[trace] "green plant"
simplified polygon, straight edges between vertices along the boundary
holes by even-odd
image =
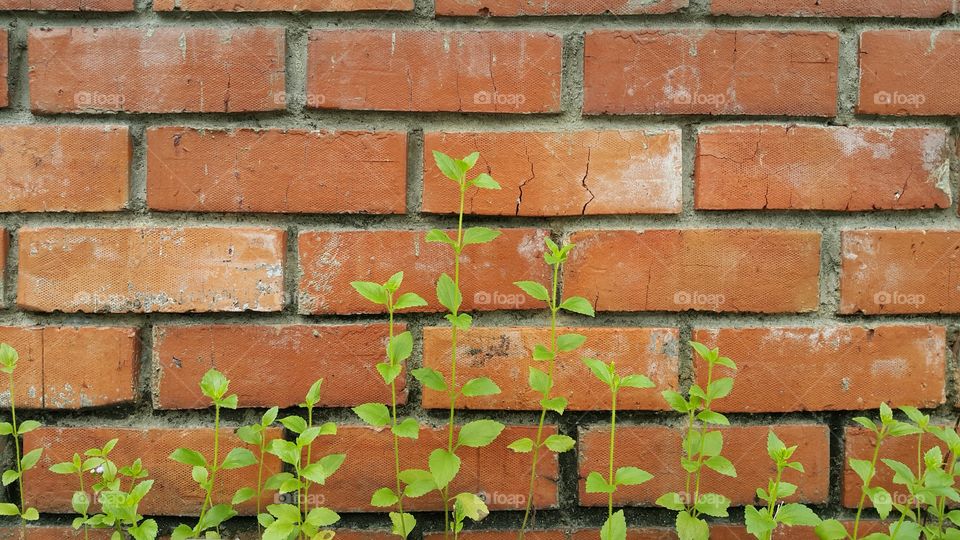
[[[442,274],[437,281],[437,299],[450,312],[444,317],[451,323],[451,357],[449,381],[445,381],[443,375],[430,368],[421,368],[412,372],[421,383],[436,391],[446,392],[449,398],[448,441],[447,448],[434,450],[429,456],[429,470],[434,484],[440,492],[444,507],[445,537],[457,536],[462,525],[462,517],[483,516],[485,512],[473,511],[483,505],[482,501],[466,503],[471,494],[460,494],[453,498],[449,497],[449,485],[459,472],[460,459],[456,454],[456,449],[462,446],[476,447],[489,445],[505,427],[496,421],[484,420],[468,423],[461,428],[459,439],[455,441],[455,422],[457,398],[462,395],[467,397],[499,394],[500,388],[487,377],[472,379],[460,387],[456,377],[458,332],[468,330],[472,324],[472,316],[460,312],[462,297],[460,286],[460,273],[461,255],[467,246],[492,242],[501,232],[485,227],[470,227],[464,231],[463,222],[466,190],[472,187],[482,189],[500,189],[499,184],[486,172],[468,180],[468,173],[476,164],[480,154],[474,152],[460,160],[434,150],[433,155],[438,169],[449,179],[457,184],[459,191],[458,225],[455,238],[438,229],[431,230],[426,236],[426,241],[446,244],[452,248],[454,256],[454,275]],[[424,480],[415,473],[411,474],[416,483]],[[450,511],[450,502],[454,502],[454,513]],[[464,432],[470,436],[465,439]]]
[[[228,395],[229,381],[223,374],[212,368],[201,379],[200,386],[203,395],[210,399],[215,409],[213,440],[213,451],[209,461],[201,452],[187,448],[178,448],[170,455],[170,459],[192,467],[192,478],[204,492],[204,498],[197,523],[192,527],[183,523],[172,532],[171,540],[182,540],[204,536],[208,538],[220,538],[218,531],[221,524],[236,515],[233,505],[238,504],[250,498],[252,494],[250,488],[243,488],[237,491],[230,503],[214,503],[213,498],[218,473],[222,470],[240,469],[257,463],[257,459],[250,450],[243,448],[232,448],[220,462],[220,432],[221,408],[236,409],[238,404],[237,394]]]
[[[627,528],[623,509],[613,513],[613,497],[619,486],[639,485],[650,480],[654,476],[639,468],[630,466],[615,468],[616,416],[619,391],[623,388],[647,389],[656,386],[649,378],[643,375],[633,375],[621,376],[617,374],[615,362],[608,364],[596,359],[584,358],[583,361],[600,381],[607,385],[611,393],[611,410],[608,472],[607,479],[597,472],[589,472],[586,482],[586,493],[606,493],[608,497],[608,516],[600,532],[601,540],[625,540]]]
[[[532,509],[537,470],[540,454],[544,446],[552,452],[561,453],[571,450],[576,442],[571,437],[559,434],[550,435],[544,441],[543,434],[546,415],[551,411],[562,416],[569,402],[564,396],[553,396],[555,367],[558,354],[575,351],[587,340],[585,336],[573,333],[558,335],[557,322],[559,311],[564,310],[594,317],[594,309],[586,299],[576,296],[563,300],[558,296],[560,270],[575,245],[569,244],[561,248],[548,237],[544,241],[549,251],[544,254],[544,260],[552,268],[552,279],[549,290],[542,284],[532,281],[519,281],[514,284],[531,297],[546,302],[550,313],[550,324],[549,345],[536,344],[533,354],[533,360],[547,362],[547,371],[530,366],[528,377],[528,383],[531,389],[540,394],[540,416],[535,439],[522,438],[510,444],[510,448],[516,452],[533,453],[528,492],[523,520],[519,533],[519,539],[524,538]]]
[[[680,540],[706,540],[709,536],[709,524],[700,516],[727,517],[730,500],[723,495],[712,493],[701,493],[701,480],[704,466],[720,474],[732,477],[737,475],[734,465],[722,455],[723,441],[722,431],[707,429],[711,425],[729,425],[728,418],[712,409],[714,400],[727,396],[733,389],[733,379],[729,377],[714,379],[715,367],[719,365],[735,371],[736,365],[730,358],[720,356],[718,348],[710,349],[702,344],[690,341],[691,348],[707,363],[707,383],[705,388],[697,384],[691,386],[688,399],[676,391],[666,390],[661,394],[672,409],[687,416],[688,422],[682,445],[684,454],[681,458],[681,465],[686,474],[684,491],[664,494],[655,501],[658,505],[677,512],[676,529]]]
[[[18,424],[16,415],[14,374],[19,358],[17,351],[6,343],[0,343],[0,371],[8,374],[8,381],[11,422],[0,422],[0,435],[8,435],[12,437],[15,454],[15,468],[3,472],[2,477],[3,486],[7,486],[16,481],[18,485],[20,506],[13,503],[0,503],[0,516],[20,516],[20,531],[21,539],[25,534],[25,522],[39,520],[39,513],[34,507],[23,508],[24,500],[23,474],[36,466],[42,454],[42,448],[34,449],[21,455],[21,438],[23,434],[33,431],[42,425],[38,422],[30,419]]]
[[[266,435],[266,431],[276,420],[279,411],[278,407],[272,407],[262,415],[260,422],[240,427],[236,432],[239,439],[248,444],[257,448],[257,484],[255,488],[246,488],[240,491],[240,499],[245,499],[247,495],[255,497],[257,515],[260,516],[264,484],[263,475],[265,458],[269,441]],[[258,523],[258,530],[262,535],[262,528]]]
[[[376,490],[371,499],[371,505],[378,507],[396,506],[397,511],[388,513],[393,526],[392,532],[405,539],[416,525],[415,517],[403,510],[404,491],[401,485],[401,478],[399,438],[418,439],[420,426],[414,418],[407,418],[398,423],[397,404],[397,379],[403,371],[406,361],[412,355],[413,341],[411,333],[406,331],[395,336],[394,315],[400,310],[427,305],[426,300],[414,293],[404,293],[395,297],[403,281],[403,271],[392,275],[384,284],[369,282],[351,282],[352,287],[365,298],[376,304],[385,306],[388,313],[388,341],[385,362],[378,363],[377,368],[385,384],[391,387],[391,406],[389,410],[381,403],[366,403],[353,409],[357,416],[377,429],[389,426],[393,437],[395,488],[385,487]]]
[[[790,527],[798,525],[815,526],[820,524],[821,520],[811,509],[800,503],[781,504],[780,499],[794,494],[798,486],[782,480],[783,472],[787,469],[792,469],[803,473],[804,469],[802,463],[790,461],[798,446],[787,447],[772,430],[768,434],[767,453],[776,466],[776,476],[769,480],[767,489],[758,488],[757,497],[766,503],[765,507],[758,510],[754,505],[748,505],[745,509],[745,521],[747,532],[759,540],[771,540],[774,531],[780,524]]]
[[[126,534],[136,540],[154,540],[158,533],[158,525],[154,519],[144,520],[138,511],[140,503],[152,488],[154,480],[143,480],[148,477],[148,471],[144,469],[139,458],[130,466],[118,468],[109,456],[119,439],[111,439],[103,447],[86,450],[82,459],[76,452],[70,461],[55,464],[49,468],[54,473],[65,475],[77,475],[80,489],[72,495],[72,508],[80,515],[73,520],[73,529],[84,528],[84,538],[89,538],[89,529],[113,529],[112,540],[122,540]],[[89,516],[91,498],[85,488],[84,475],[88,473],[94,474],[98,480],[91,486],[93,499],[100,502],[102,512]],[[123,478],[130,478],[130,489],[123,490]]]
[[[268,505],[267,512],[258,515],[258,521],[265,529],[262,536],[262,540],[291,540],[301,538],[316,540],[333,537],[333,533],[320,530],[340,520],[339,514],[318,505],[310,509],[310,487],[313,482],[324,486],[327,479],[338,470],[346,458],[346,454],[331,454],[312,462],[312,445],[317,437],[335,435],[338,427],[331,421],[318,426],[314,425],[313,409],[319,401],[322,382],[322,378],[312,385],[300,407],[307,410],[307,418],[293,415],[282,418],[279,423],[298,436],[294,442],[276,438],[270,442],[266,450],[293,468],[293,472],[281,472],[268,479],[265,484],[266,489],[275,490],[282,494],[293,493],[296,499],[296,504],[285,503]]]

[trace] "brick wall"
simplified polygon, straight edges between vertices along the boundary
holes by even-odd
[[[0,0],[0,248],[0,339],[21,351],[18,404],[48,426],[28,435],[27,444],[47,446],[43,466],[118,435],[122,457],[142,456],[158,486],[140,508],[168,526],[197,511],[199,496],[183,467],[165,458],[176,445],[208,446],[212,429],[195,383],[211,365],[227,373],[244,407],[295,407],[314,378],[326,378],[322,414],[345,424],[332,444],[349,458],[324,491],[347,529],[383,530],[387,519],[370,513],[369,494],[389,477],[390,436],[355,424],[345,407],[389,397],[375,372],[386,334],[382,316],[348,287],[352,279],[382,280],[405,269],[407,286],[432,303],[400,320],[417,338],[413,362],[443,369],[450,342],[431,289],[439,272],[447,271],[446,252],[422,240],[426,229],[453,226],[451,185],[432,167],[431,149],[463,156],[474,149],[503,190],[469,192],[467,221],[504,229],[503,237],[472,252],[464,271],[465,308],[477,312],[477,328],[466,333],[463,371],[494,377],[504,394],[464,400],[462,419],[493,415],[509,425],[505,442],[529,432],[537,417],[521,372],[545,321],[539,303],[515,294],[513,280],[549,278],[540,258],[547,235],[579,244],[563,274],[563,291],[593,300],[599,316],[561,320],[587,336],[590,354],[650,375],[660,388],[683,389],[705,375],[685,341],[717,345],[740,364],[736,388],[722,406],[732,419],[725,451],[742,474],[738,480],[704,479],[743,506],[770,472],[763,449],[768,426],[793,445],[807,470],[796,496],[830,515],[849,518],[857,487],[843,460],[868,453],[869,439],[849,419],[886,401],[936,410],[936,419],[953,423],[960,284],[960,225],[956,203],[960,101],[960,27],[957,1],[936,0],[155,0]],[[578,438],[577,452],[544,461],[535,492],[537,539],[595,538],[604,502],[582,490],[585,473],[606,458],[606,401],[576,357],[561,358],[558,388],[572,395],[570,411],[551,428]],[[655,393],[639,393],[623,402],[619,457],[658,475],[653,482],[617,492],[637,538],[668,538],[669,514],[649,507],[660,493],[676,487],[681,431]],[[518,526],[528,464],[502,442],[465,456],[459,487],[485,492],[494,512],[480,527],[505,531]],[[28,474],[26,499],[45,514],[35,539],[65,537],[55,513],[69,510],[72,487],[40,469]],[[410,380],[402,397],[412,413],[442,424],[444,400]],[[443,435],[429,430],[403,453],[417,467]],[[744,538],[736,513],[717,538]],[[250,408],[226,415],[230,426],[252,420],[259,411]],[[249,480],[242,471],[224,476],[225,493]],[[436,513],[420,517],[428,532],[443,522]],[[413,509],[435,511],[440,501],[424,497]],[[256,527],[246,516],[230,526],[241,533]],[[380,538],[370,531],[343,538]]]

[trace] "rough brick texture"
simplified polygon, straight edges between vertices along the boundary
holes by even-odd
[[[716,14],[744,16],[749,15],[755,16],[770,15],[810,17],[891,17],[934,18],[945,14],[957,12],[957,4],[951,0],[790,0],[711,0],[711,12]]]
[[[561,36],[544,32],[378,30],[323,30],[310,33],[307,89],[308,105],[321,108],[404,111],[449,111],[517,113],[556,112],[560,110]]]
[[[673,13],[689,5],[689,0],[653,0],[639,3],[622,0],[565,0],[560,2],[544,1],[533,2],[522,0],[440,0],[435,3],[437,15],[456,16],[488,15],[501,17],[549,15],[586,15],[610,13],[616,15],[661,14]]]
[[[845,428],[845,464],[842,481],[842,504],[848,508],[857,506],[860,498],[862,482],[849,465],[849,459],[871,460],[875,445],[875,436],[860,426]],[[915,470],[917,451],[917,436],[912,435],[900,437],[884,439],[879,455],[880,459],[892,459],[908,465]],[[893,482],[893,471],[879,461],[875,479],[870,483],[875,486],[881,486],[888,490],[897,504],[909,503],[910,496],[904,487]],[[930,450],[938,441],[930,436],[925,436],[923,443],[923,451]],[[945,456],[949,453],[945,447],[940,447]],[[866,500],[867,507],[872,505]]]
[[[836,112],[838,36],[832,33],[799,31],[787,32],[744,30],[645,30],[632,32],[620,30],[595,30],[587,33],[584,48],[584,112],[590,114],[670,114],[831,116]]]
[[[387,11],[409,11],[413,9],[413,0],[250,0],[157,0],[153,5],[155,11],[205,11],[228,12],[269,12],[273,11],[314,12]]]
[[[30,79],[30,102],[33,110],[40,113],[116,111],[157,113],[166,112],[238,112],[283,109],[285,37],[281,28],[270,27],[209,29],[188,27],[151,29],[69,27],[50,29],[30,29],[28,42]]]
[[[557,334],[576,333],[588,337],[585,346],[572,353],[562,353],[557,357],[554,394],[569,399],[569,410],[587,411],[610,409],[610,399],[607,394],[594,392],[595,381],[590,371],[579,359],[583,356],[616,362],[622,373],[650,373],[658,388],[678,388],[678,331],[674,329],[606,328],[560,328]],[[550,334],[548,329],[510,327],[506,328],[475,328],[458,335],[458,378],[463,381],[482,376],[489,376],[500,386],[502,393],[494,396],[461,398],[458,405],[465,408],[521,410],[539,409],[539,396],[527,386],[528,367],[545,368],[531,358],[536,344],[549,345]],[[450,333],[448,328],[429,327],[424,329],[424,365],[439,370],[449,377]],[[626,390],[620,395],[618,408],[626,410],[662,410],[667,406],[658,393],[648,390]],[[423,406],[429,408],[444,408],[450,406],[447,394],[424,388]]]
[[[406,137],[404,133],[388,132],[316,132],[297,130],[253,130],[217,131],[170,127],[149,130],[147,137],[148,203],[152,209],[170,211],[329,213],[357,212],[370,213],[404,213],[406,205]]]
[[[853,211],[899,209],[946,208],[951,206],[950,158],[953,153],[947,130],[937,129],[785,126],[763,124],[746,126],[721,126],[702,129],[699,134],[696,163],[696,208],[710,210],[750,210],[773,209]]]
[[[560,133],[531,132],[429,133],[425,135],[423,212],[455,213],[460,209],[457,191],[448,189],[450,181],[434,167],[431,152],[436,149],[461,156],[475,150],[481,153],[480,167],[492,174],[502,186],[501,190],[470,189],[466,211],[473,214],[494,215],[543,216],[602,214],[675,214],[681,212],[681,134],[679,130],[655,131],[629,131],[621,130]]]
[[[80,228],[33,228],[19,230],[18,306],[26,310],[45,311],[125,313],[133,312],[279,311],[284,305],[283,276],[285,234],[282,230],[266,228],[128,228],[106,229]]]
[[[799,312],[816,310],[818,303],[818,289],[820,234],[811,231],[717,230],[584,231],[572,234],[570,240],[578,246],[566,267],[564,280],[567,293],[583,296],[593,302],[596,309],[604,311],[680,311]]]

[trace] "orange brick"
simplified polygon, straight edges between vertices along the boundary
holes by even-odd
[[[436,300],[436,281],[442,273],[453,274],[453,251],[448,245],[424,242],[426,231],[376,231],[301,232],[299,238],[300,271],[301,275],[299,305],[301,314],[326,314],[377,313],[382,309],[363,298],[352,289],[350,282],[360,280],[382,283],[397,271],[406,271],[401,291],[417,293],[430,303],[426,310],[443,309]],[[531,279],[547,282],[549,271],[542,258],[547,231],[535,229],[505,229],[500,237],[488,244],[468,246],[462,254],[460,284],[463,297],[462,311],[508,309],[537,309],[543,307],[543,303],[528,297],[513,285],[514,281]],[[509,260],[514,264],[504,265]]]
[[[830,127],[758,124],[708,127],[699,132],[696,165],[696,208],[717,210],[774,209],[855,211],[901,209],[948,208],[952,204],[949,172],[950,157],[953,153],[947,131],[942,129],[902,128]]]
[[[890,314],[897,313],[960,313],[960,297],[955,293],[960,287],[960,232],[944,230],[848,230],[842,232],[841,306],[840,313]]]
[[[24,309],[39,311],[90,312],[140,312],[279,311],[283,305],[283,273],[285,230],[265,228],[203,228],[25,228],[20,230],[19,245],[18,305]]]
[[[815,424],[783,424],[774,426],[748,426],[724,428],[724,455],[733,463],[739,473],[737,478],[722,476],[712,471],[704,472],[701,493],[720,493],[730,498],[733,505],[740,506],[754,502],[756,488],[765,486],[776,471],[766,452],[767,434],[771,428],[788,445],[799,445],[793,458],[804,465],[806,473],[802,475],[792,470],[784,473],[784,480],[799,485],[797,494],[789,499],[815,503],[826,502],[829,490],[829,434],[827,426]],[[680,429],[660,426],[618,426],[616,444],[617,466],[636,465],[655,475],[653,479],[639,486],[623,486],[614,495],[615,504],[651,506],[661,494],[683,490],[685,473],[680,466],[681,444],[683,434]],[[606,506],[606,494],[586,494],[585,479],[590,471],[606,471],[608,461],[609,429],[605,427],[581,428],[579,440],[580,504],[586,506]]]
[[[830,116],[836,113],[837,83],[838,35],[826,32],[791,31],[674,29],[667,30],[650,29],[637,31],[611,30],[594,30],[586,34],[584,49],[584,114],[651,114],[776,115]]]
[[[681,131],[677,129],[662,131],[494,132],[433,132],[425,134],[423,212],[456,213],[459,208],[458,191],[449,189],[450,181],[439,172],[431,156],[433,149],[460,156],[479,150],[481,155],[478,167],[487,170],[502,186],[501,190],[469,189],[467,213],[490,215],[555,216],[598,214],[678,214],[682,207]]]
[[[372,30],[356,30],[315,30],[309,35],[307,88],[308,106],[331,109],[418,111],[497,112],[507,113],[559,112],[560,108],[561,36],[547,32]]]
[[[31,109],[45,113],[118,111],[152,113],[173,112],[241,112],[283,109],[285,51],[283,29],[274,27],[228,28],[115,28],[61,27],[31,29],[28,38],[29,82]]]
[[[43,447],[44,451],[38,466],[27,472],[24,477],[25,499],[27,505],[36,507],[41,513],[72,513],[71,496],[79,487],[61,476],[47,470],[55,463],[69,460],[75,452],[83,453],[87,448],[101,447],[112,438],[120,439],[110,457],[120,466],[126,466],[139,457],[155,482],[149,494],[141,502],[139,511],[146,515],[188,516],[198,514],[205,493],[190,478],[190,467],[170,460],[169,455],[178,447],[192,448],[212,457],[213,429],[180,427],[172,428],[78,427],[44,427],[24,435],[24,449]],[[215,502],[228,501],[239,487],[256,485],[257,467],[248,467],[243,469],[225,470],[218,474]],[[225,456],[231,448],[244,445],[234,436],[232,428],[223,428],[221,432],[221,457]],[[264,470],[265,478],[280,471],[279,459],[268,455]],[[256,500],[250,500],[235,507],[241,514],[250,515],[256,511]],[[265,493],[263,501],[272,503],[273,493]],[[273,429],[268,436],[274,438],[280,435],[280,429]],[[87,485],[93,480],[90,475]]]
[[[813,231],[779,230],[691,229],[687,230],[607,231],[581,231],[571,235],[570,241],[577,244],[564,271],[565,296],[580,295],[592,301],[599,311],[684,311],[688,310],[774,313],[815,311],[818,305],[820,233]]]
[[[845,446],[844,467],[842,479],[842,505],[849,508],[857,508],[863,483],[849,464],[850,459],[871,460],[875,443],[875,435],[858,425],[845,428]],[[916,472],[917,446],[917,435],[884,439],[879,456],[880,459],[892,459],[905,464]],[[902,486],[893,483],[893,471],[879,460],[875,476],[870,485],[884,487],[892,496],[895,504],[906,504],[910,499],[909,492]],[[939,441],[928,434],[924,437],[922,447],[924,452],[933,447]],[[948,455],[947,448],[940,444],[944,456]],[[868,499],[864,502],[867,507],[873,506]],[[898,406],[899,402],[891,405]]]
[[[532,2],[517,0],[437,0],[436,5],[436,14],[442,16],[489,16],[502,17],[525,16],[570,15],[597,15],[609,13],[615,15],[660,14],[674,13],[689,6],[689,0],[656,0],[640,3],[632,3],[625,0],[565,0],[558,2],[546,1]]]
[[[390,387],[385,385],[376,370],[376,364],[384,361],[388,329],[386,324],[364,324],[360,325],[284,325],[280,326],[220,325],[158,326],[154,331],[153,361],[156,375],[155,407],[161,409],[206,408],[210,401],[200,393],[198,383],[208,369],[215,366],[231,380],[231,391],[238,394],[241,407],[296,407],[303,399],[314,380],[324,379],[319,407],[349,407],[372,401],[390,403]],[[398,379],[401,402],[405,401],[404,377]],[[397,324],[395,332],[405,331],[405,324]]]
[[[713,347],[719,347],[723,354],[735,360],[739,369],[734,374],[725,368],[718,368],[717,376],[736,376],[733,392],[727,397],[714,403],[716,410],[735,412],[775,412],[876,409],[883,402],[893,401],[899,405],[910,405],[922,408],[933,408],[945,402],[944,378],[946,371],[946,330],[944,326],[921,325],[887,325],[874,328],[852,326],[697,329],[693,339]],[[698,383],[706,384],[707,366],[697,358]]]
[[[951,0],[818,0],[814,2],[807,0],[712,0],[711,7],[712,13],[720,15],[755,16],[770,15],[812,17],[894,17],[935,18],[947,13],[956,13],[957,8]]]
[[[556,365],[554,394],[569,398],[569,410],[610,410],[610,395],[581,361],[582,357],[598,358],[606,362],[615,361],[621,374],[645,374],[657,384],[657,390],[624,389],[619,395],[618,410],[663,410],[666,406],[659,393],[662,389],[677,389],[679,383],[678,348],[679,331],[674,328],[559,328],[558,333],[578,333],[587,336],[586,344],[575,352],[559,354]],[[550,329],[523,327],[497,328],[475,327],[458,335],[458,355],[457,376],[460,384],[475,377],[488,376],[500,386],[502,393],[494,396],[458,398],[458,407],[470,409],[503,410],[540,410],[539,395],[527,386],[528,367],[533,366],[544,369],[547,364],[531,359],[535,344],[549,345]],[[423,365],[439,370],[449,377],[450,348],[450,329],[441,327],[426,327],[423,332]],[[423,388],[423,404],[424,408],[445,408],[450,405],[447,394]]]
[[[406,207],[406,134],[399,132],[330,132],[274,129],[264,130],[242,129],[227,131],[172,127],[148,129],[147,134],[148,205],[153,209],[165,211],[331,213],[355,212],[403,214]]]
[[[303,12],[340,12],[363,11],[411,11],[413,7],[413,0],[253,0],[157,0],[153,5],[155,11],[205,11],[228,12],[265,12],[280,11]]]

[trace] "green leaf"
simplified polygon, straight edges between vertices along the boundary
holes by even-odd
[[[556,453],[562,453],[571,450],[575,444],[575,440],[568,436],[558,434],[554,434],[547,437],[543,443],[547,448]]]
[[[230,505],[224,504],[216,504],[208,509],[202,520],[198,524],[198,529],[203,530],[212,529],[217,527],[225,521],[237,515],[237,513]]]
[[[444,318],[450,322],[451,326],[456,328],[459,330],[469,330],[472,325],[473,319],[468,313],[461,313],[455,316],[451,313],[444,315]]]
[[[546,398],[540,400],[540,404],[544,409],[555,412],[562,415],[564,412],[568,404],[568,400],[564,397],[560,396],[556,396],[548,399]]]
[[[496,190],[502,189],[501,188],[500,184],[493,179],[488,173],[482,173],[475,178],[470,182],[476,187],[481,189]]]
[[[444,489],[449,483],[458,474],[460,467],[460,458],[454,454],[444,449],[437,449],[431,453],[428,460],[430,472],[438,489]]]
[[[568,311],[593,317],[595,314],[592,304],[583,297],[576,296],[565,299],[561,304],[560,308]]]
[[[704,463],[707,467],[723,475],[731,477],[736,477],[737,473],[733,464],[726,458],[722,456],[716,455],[705,460]]]
[[[397,512],[390,512],[389,516],[392,523],[392,534],[398,535],[406,539],[414,528],[416,527],[416,521],[413,515],[406,513],[401,514]]]
[[[711,361],[715,360],[716,356],[708,347],[698,342],[694,341],[690,341],[689,344],[695,351],[699,356],[705,360]]]
[[[395,292],[398,290],[402,283],[404,275],[404,271],[399,271],[394,274],[384,283],[384,287],[387,291],[391,292]]]
[[[387,354],[392,363],[398,364],[406,360],[412,354],[413,346],[413,339],[412,335],[408,330],[392,337],[389,342],[387,348]]]
[[[433,153],[434,160],[439,170],[448,178],[458,183],[462,183],[463,173],[453,158],[441,152],[434,150]]]
[[[708,410],[704,410],[697,414],[697,419],[708,424],[723,425],[729,425],[729,420],[723,415],[714,411]]]
[[[379,362],[376,366],[378,372],[381,376],[385,384],[390,384],[399,376],[403,369],[401,365],[397,364],[392,364],[388,362]]]
[[[728,517],[728,509],[731,501],[724,496],[712,493],[701,494],[694,507],[699,512],[714,517]]]
[[[625,485],[629,486],[642,484],[653,478],[653,475],[643,470],[636,467],[629,466],[618,468],[615,475],[615,483],[618,485]]]
[[[458,312],[462,302],[462,298],[461,294],[453,280],[450,276],[445,273],[439,277],[437,284],[437,297],[440,303],[452,313]]]
[[[62,475],[75,474],[79,472],[76,466],[71,462],[63,462],[52,465],[49,469],[53,473]]]
[[[355,281],[350,283],[353,288],[362,296],[373,303],[380,305],[385,305],[387,301],[387,294],[383,286],[373,282],[359,281]]]
[[[655,502],[656,505],[675,511],[679,511],[685,508],[684,498],[679,493],[671,492],[672,493],[667,493],[659,497]]]
[[[680,393],[672,390],[663,390],[661,395],[674,411],[681,413],[686,413],[690,411],[690,405]]]
[[[867,490],[867,495],[873,504],[881,519],[886,519],[892,509],[892,497],[883,487],[873,487]]]
[[[810,508],[798,503],[788,503],[781,506],[776,513],[776,517],[777,521],[786,525],[791,526],[799,525],[804,526],[815,526],[821,523],[821,519]]]
[[[0,516],[15,516],[19,515],[19,508],[15,504],[7,503],[0,503]]]
[[[512,450],[517,453],[527,453],[532,451],[534,446],[534,440],[525,437],[517,440],[508,445],[508,448]]]
[[[429,471],[418,469],[408,469],[400,472],[399,479],[405,484],[404,492],[404,496],[413,498],[417,498],[437,489],[433,476]]]
[[[428,243],[444,243],[454,247],[456,247],[456,241],[449,236],[446,232],[438,229],[432,229],[426,234],[425,241]]]
[[[815,527],[815,532],[820,540],[843,540],[849,537],[844,525],[837,520],[833,519],[828,520],[825,520]]]
[[[531,388],[543,395],[547,395],[552,387],[552,384],[548,375],[543,371],[537,368],[531,366],[529,369],[528,383]]]
[[[856,417],[852,420],[857,423],[871,431],[877,433],[878,429],[875,423],[871,419],[864,417]]]
[[[553,360],[555,356],[554,352],[544,346],[540,344],[536,344],[534,348],[533,355],[534,360],[541,361],[548,361]]]
[[[734,383],[733,378],[727,377],[720,378],[711,382],[707,389],[707,394],[713,399],[719,399],[728,396],[733,389]]]
[[[22,518],[27,521],[35,521],[39,520],[39,513],[37,509],[32,507],[29,507],[21,514]]]
[[[577,349],[584,344],[586,340],[586,336],[570,333],[572,334],[564,334],[557,337],[557,347],[560,352],[569,352]]]
[[[15,470],[5,470],[2,475],[2,485],[7,486],[18,480],[20,476],[19,472]]]
[[[243,448],[233,448],[228,454],[221,465],[221,469],[238,469],[256,464],[258,461],[254,454],[250,450]]]
[[[641,389],[655,388],[655,384],[647,376],[634,374],[636,375],[628,375],[621,380],[620,386]]]
[[[488,446],[498,437],[505,427],[503,424],[492,420],[476,420],[463,425],[459,431],[458,438],[458,446],[464,446],[474,448],[479,448]]]
[[[401,295],[394,303],[393,307],[395,311],[417,307],[427,306],[427,301],[417,294],[408,292]]]
[[[777,461],[780,454],[786,450],[786,446],[772,430],[768,432],[767,443],[767,450],[768,454],[772,460]]]
[[[590,472],[586,480],[586,484],[585,488],[587,493],[612,493],[616,490],[616,486],[609,484],[605,478],[599,472]]]
[[[461,160],[465,166],[464,173],[474,167],[480,155],[479,152],[473,152],[468,155]]]
[[[215,369],[211,368],[205,374],[202,378],[200,384],[200,388],[205,396],[213,400],[221,400],[227,391],[229,386],[229,381],[222,373]]]
[[[231,505],[237,505],[251,499],[256,496],[256,491],[252,488],[248,487],[244,487],[237,490],[234,495],[231,501]]]
[[[709,527],[704,520],[691,516],[687,511],[682,511],[678,513],[676,521],[677,532],[679,540],[709,540]]]
[[[379,403],[368,403],[352,408],[353,412],[362,420],[373,427],[380,428],[389,425],[391,421],[389,409],[383,404]]]
[[[420,426],[416,420],[412,418],[408,418],[391,428],[392,432],[399,437],[413,439],[418,439]]]
[[[198,452],[191,449],[183,448],[178,448],[168,457],[175,461],[187,465],[193,466],[206,467],[207,465],[206,459]]]
[[[495,395],[501,393],[501,389],[490,379],[486,377],[479,377],[467,381],[463,386],[461,391],[464,396],[469,397],[473,397]]]
[[[850,459],[849,462],[850,466],[859,477],[861,481],[865,484],[869,483],[872,479],[874,475],[870,461],[855,459]]]
[[[434,369],[425,367],[413,370],[412,375],[422,384],[428,388],[437,391],[447,391],[447,385],[442,374]]]
[[[335,512],[327,508],[322,507],[313,508],[307,515],[306,520],[310,525],[318,528],[327,527],[336,523],[340,520],[340,516]]]
[[[389,488],[384,487],[379,489],[372,494],[371,503],[372,506],[381,508],[386,507],[390,507],[396,504],[399,500],[397,494]]]
[[[768,515],[766,511],[761,512],[751,505],[745,508],[745,521],[747,532],[757,538],[764,538],[772,531],[776,528],[776,522]]]
[[[547,302],[550,299],[548,290],[542,285],[539,283],[531,281],[518,281],[513,283],[528,295],[534,299]]]
[[[5,343],[0,343],[0,367],[1,365],[0,371],[10,374],[14,372],[19,358],[16,349]],[[8,514],[11,515],[18,515],[16,514]]]
[[[590,369],[594,376],[609,387],[613,387],[613,380],[611,370],[609,366],[603,362],[599,360],[591,358],[583,358],[582,360],[586,366]]]
[[[33,431],[41,426],[40,422],[33,420],[24,420],[18,427],[18,434],[22,435],[23,434]]]
[[[600,534],[601,540],[626,540],[626,522],[623,510],[618,510],[606,520],[601,529]]]
[[[464,231],[463,238],[463,245],[480,244],[491,242],[501,235],[501,232],[487,227],[471,227]]]
[[[13,428],[11,423],[7,422],[0,422],[0,435],[9,435],[13,433]]]
[[[455,513],[469,518],[475,521],[479,521],[488,515],[489,511],[483,500],[477,495],[473,493],[460,493],[455,496]]]

